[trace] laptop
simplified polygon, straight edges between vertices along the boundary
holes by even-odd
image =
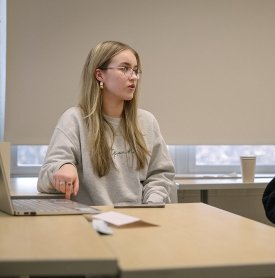
[[[34,196],[17,199],[12,197],[10,191],[10,184],[9,186],[10,178],[9,166],[10,164],[10,144],[7,142],[0,142],[0,210],[11,215],[22,216],[49,215],[74,215],[79,214],[95,214],[101,212],[99,209],[66,199],[54,198],[35,198]]]

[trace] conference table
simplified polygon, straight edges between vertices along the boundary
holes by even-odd
[[[121,277],[126,278],[132,278],[193,277],[203,278],[226,277],[275,277],[275,228],[222,210],[203,203],[185,203],[183,204],[170,204],[163,208],[139,209],[121,209],[115,210],[139,218],[148,223],[154,224],[158,226],[143,225],[130,227],[114,228],[114,236],[106,236],[102,238],[114,252],[118,260]]]
[[[92,227],[90,222],[91,217],[83,216],[26,216],[18,217],[0,213],[0,276],[17,275],[23,277],[35,275],[69,277],[69,275],[88,275],[92,277],[152,278],[201,277],[208,278],[223,277],[275,277],[275,228],[216,208],[203,203],[183,203],[179,204],[168,204],[163,208],[125,208],[115,209],[111,206],[97,207],[104,212],[118,212],[141,220],[134,223],[121,226],[110,225],[113,235],[99,235]]]
[[[47,277],[58,276],[66,277],[82,275],[84,274],[94,276],[114,277],[117,273],[118,269],[116,256],[111,250],[102,240],[98,233],[92,229],[90,223],[82,216],[10,216],[0,212],[0,277],[21,277],[23,278],[31,276]]]

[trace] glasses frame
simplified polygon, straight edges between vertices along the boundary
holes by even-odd
[[[142,74],[142,71],[141,70],[137,68],[138,69],[134,69],[128,66],[119,66],[115,67],[111,67],[101,68],[103,70],[113,69],[117,69],[122,71],[126,77],[131,78],[135,73],[136,78],[139,79],[141,74]]]

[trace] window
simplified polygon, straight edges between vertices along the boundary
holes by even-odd
[[[273,175],[275,172],[275,145],[262,146],[240,145],[202,145],[196,146],[174,145],[169,145],[168,148],[175,166],[177,174],[222,174],[234,176],[240,173],[240,162],[239,157],[242,155],[257,155],[257,162],[256,173],[259,174]],[[37,176],[47,151],[47,146],[43,145],[19,145],[15,146],[12,146],[12,175],[31,176]]]
[[[240,155],[254,155],[257,157],[256,166],[256,173],[261,174],[271,174],[275,173],[275,145],[200,145],[196,146],[169,146],[170,153],[175,164],[177,174],[224,174],[234,176],[240,173]]]

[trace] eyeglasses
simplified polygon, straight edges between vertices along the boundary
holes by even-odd
[[[130,67],[126,66],[123,66],[119,67],[111,67],[103,68],[103,70],[112,69],[117,69],[123,72],[124,74],[127,78],[131,78],[133,75],[134,73],[137,79],[139,79],[142,72],[140,69],[133,69]]]

